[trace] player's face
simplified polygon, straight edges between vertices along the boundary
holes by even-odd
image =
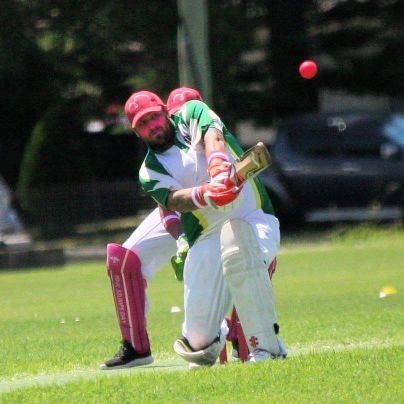
[[[153,112],[142,117],[137,123],[136,127],[134,128],[136,133],[148,144],[153,147],[160,148],[164,149],[170,147],[173,142],[173,133],[174,133],[172,124],[169,119],[167,114],[164,110],[160,112]]]

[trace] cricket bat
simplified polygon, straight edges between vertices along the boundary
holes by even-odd
[[[242,156],[237,160],[233,164],[230,175],[230,179],[236,184],[240,181],[244,181],[248,179],[256,176],[272,164],[271,157],[269,152],[265,145],[261,142],[258,142],[256,145],[244,152]]]

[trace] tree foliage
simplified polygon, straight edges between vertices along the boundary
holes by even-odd
[[[404,9],[402,3],[398,0],[366,0],[332,1],[318,0],[308,16],[311,25],[310,38],[314,52],[321,64],[322,71],[319,84],[324,87],[343,90],[358,94],[373,94],[389,96],[402,96],[404,92],[404,54],[403,50],[404,42]]]
[[[53,63],[30,36],[25,28],[28,23],[24,7],[18,2],[10,0],[3,0],[0,16],[0,128],[2,139],[0,146],[0,170],[2,174],[9,183],[16,184],[19,166],[25,144],[29,137],[33,126],[50,105],[56,94],[53,71],[54,67]]]
[[[38,139],[41,135],[51,138],[41,143],[41,147],[51,144],[55,159],[67,145],[65,139],[52,131],[68,134],[73,120],[78,133],[85,119],[104,117],[106,108],[112,103],[120,105],[134,89],[149,88],[164,97],[178,84],[177,63],[177,0],[120,0],[108,1],[3,0],[0,18],[0,68],[1,126],[2,138],[0,171],[13,186],[16,182],[24,148],[26,154],[20,175],[22,189],[59,181],[38,159],[49,156],[39,148]],[[397,97],[404,93],[403,8],[399,0],[209,0],[209,39],[212,70],[214,107],[232,128],[238,120],[249,119],[256,123],[268,124],[298,112],[318,109],[317,95],[320,88],[338,89],[360,94],[376,94]],[[314,80],[303,80],[298,75],[298,64],[309,56],[319,63],[319,76]],[[86,102],[72,114],[60,114],[57,123],[50,125],[51,111],[60,111],[73,100],[86,98]],[[65,181],[78,178],[73,171],[81,164],[72,162],[59,169]]]
[[[253,118],[256,122],[269,123],[278,118],[283,118],[295,113],[318,109],[317,95],[320,89],[342,90],[354,94],[369,94],[399,97],[404,94],[404,24],[404,8],[399,0],[255,0],[215,1],[210,2],[211,24],[211,51],[213,62],[215,101],[220,110],[226,111],[233,120]],[[312,81],[302,80],[298,74],[298,65],[306,58],[314,58],[319,64],[319,75]],[[224,42],[224,46],[219,45],[219,38]]]

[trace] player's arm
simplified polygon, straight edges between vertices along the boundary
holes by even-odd
[[[216,128],[212,127],[207,130],[204,136],[203,140],[204,144],[205,152],[208,164],[208,171],[213,182],[223,182],[225,178],[228,178],[230,170],[230,157],[226,149],[225,144],[224,136],[222,131]]]
[[[224,180],[229,177],[230,169],[230,159],[225,147],[225,142],[223,134],[221,130],[217,128],[211,127],[206,132],[203,138],[205,153],[208,163],[208,170],[211,177],[211,183],[203,184],[201,186],[173,191],[169,194],[167,202],[167,208],[181,212],[191,211],[209,206],[216,208],[223,206],[234,201],[241,189],[234,186],[234,183]]]
[[[185,212],[192,211],[198,209],[192,200],[192,188],[183,189],[171,192],[168,197],[167,204],[167,209],[174,210],[178,212]]]
[[[179,212],[184,212],[211,207],[217,209],[234,201],[237,197],[241,190],[241,187],[237,187],[230,180],[225,183],[216,183],[212,182],[203,184],[192,188],[188,188],[171,192],[168,197],[167,204],[168,209],[175,210]]]
[[[158,165],[156,169],[148,168],[143,165],[139,173],[139,177],[142,188],[148,195],[156,201],[159,206],[163,207],[165,211],[160,210],[160,216],[164,216],[167,212],[186,212],[194,210],[198,208],[192,201],[192,188],[184,189],[168,172],[164,172],[164,167]],[[172,221],[174,214],[166,218],[167,220]],[[170,234],[178,231],[174,228]],[[172,224],[168,222],[167,224]]]
[[[176,241],[177,246],[177,250],[176,255],[172,256],[170,261],[175,274],[176,279],[179,281],[183,281],[183,274],[184,264],[187,254],[189,250],[189,246],[188,241],[186,236],[183,232],[179,214],[178,212],[169,210],[162,205],[158,205],[161,219],[163,225],[166,230]]]
[[[161,205],[158,204],[161,221],[164,227],[169,234],[176,240],[181,236],[183,232],[179,213],[174,210],[170,210]]]
[[[208,160],[210,158],[214,162],[216,158],[219,162],[223,161],[223,158],[229,158],[225,149],[225,142],[224,137],[222,131],[216,128],[209,128],[206,133],[204,137],[204,141],[205,153]],[[215,156],[211,157],[213,153]],[[221,157],[220,155],[224,155]]]

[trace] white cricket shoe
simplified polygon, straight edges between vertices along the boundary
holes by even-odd
[[[194,371],[202,368],[211,367],[208,365],[201,365],[197,363],[191,362],[188,364],[188,368],[190,371]]]
[[[246,363],[256,363],[265,361],[270,359],[274,360],[279,359],[284,359],[287,357],[288,353],[282,341],[278,338],[278,341],[280,353],[278,354],[272,354],[271,352],[261,349],[257,349],[253,351],[253,352],[249,354],[249,358]]]
[[[265,361],[274,358],[272,354],[268,351],[260,349],[257,349],[250,353],[247,361],[245,362],[248,363],[256,363]]]

